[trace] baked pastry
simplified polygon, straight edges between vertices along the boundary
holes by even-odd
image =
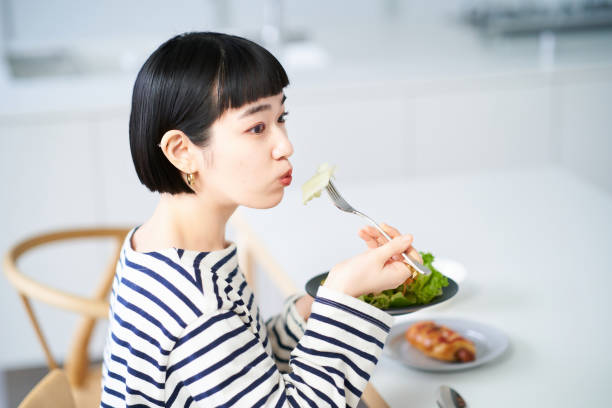
[[[467,362],[475,360],[476,356],[476,350],[473,343],[447,327],[438,325],[432,321],[423,321],[412,325],[406,330],[405,335],[406,340],[413,346],[428,356],[440,360],[450,362]]]

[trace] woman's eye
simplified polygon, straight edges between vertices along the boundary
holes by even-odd
[[[286,116],[290,113],[288,111],[284,111],[286,112],[283,112],[280,116],[278,120],[279,123],[284,123],[286,119],[285,120]]]
[[[263,133],[263,132],[265,129],[265,125],[261,123],[250,129],[250,132],[258,134]]]

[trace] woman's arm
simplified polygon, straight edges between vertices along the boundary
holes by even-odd
[[[299,340],[303,335],[306,328],[306,321],[311,312],[312,303],[314,299],[308,295],[297,294],[291,296],[285,300],[281,313],[270,318],[265,323],[269,338],[271,347],[278,367],[282,372],[287,372],[290,370],[289,363],[290,354],[296,346]]]
[[[266,339],[261,340],[247,327],[238,315],[227,311],[219,311],[213,316],[203,316],[188,326],[171,353],[166,374],[166,383],[167,406],[182,406],[187,402],[193,402],[192,406],[246,406],[253,407],[268,406],[289,407],[322,406],[355,407],[380,355],[393,318],[384,312],[355,298],[322,286],[314,302],[305,332],[291,355],[289,363],[291,369],[289,373],[279,371],[274,360],[266,351]]]
[[[313,296],[308,295],[304,295],[295,301],[295,306],[298,312],[305,322],[307,321],[311,311],[312,304],[314,300]]]

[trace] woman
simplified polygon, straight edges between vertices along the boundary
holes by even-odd
[[[218,33],[188,33],[172,38],[157,49],[142,66],[134,85],[130,123],[130,145],[136,171],[142,183],[162,196],[151,218],[127,235],[117,267],[110,302],[110,327],[104,354],[102,407],[137,406],[356,406],[381,351],[393,318],[354,297],[399,286],[411,273],[397,255],[411,249],[412,237],[388,229],[395,239],[388,243],[370,229],[359,233],[372,249],[334,266],[316,298],[295,295],[287,300],[281,314],[263,322],[251,291],[238,267],[235,244],[225,240],[226,222],[239,205],[255,208],[271,208],[279,203],[290,180],[292,167],[288,159],[294,151],[285,131],[284,89],[289,83],[285,70],[269,52],[247,39]]]

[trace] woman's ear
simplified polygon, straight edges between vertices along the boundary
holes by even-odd
[[[163,136],[159,145],[167,159],[178,169],[182,172],[188,174],[193,173],[197,171],[197,158],[195,154],[195,146],[183,132],[179,130],[168,130]]]

